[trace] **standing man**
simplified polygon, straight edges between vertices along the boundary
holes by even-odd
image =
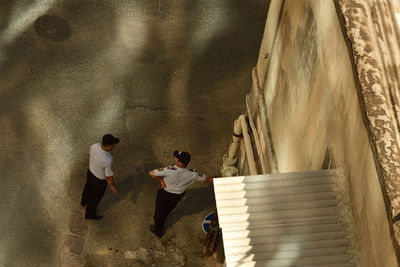
[[[85,218],[90,219],[97,220],[103,217],[96,214],[96,209],[106,189],[108,183],[113,193],[116,193],[116,189],[114,184],[112,166],[113,162],[113,158],[109,152],[121,141],[110,134],[105,134],[102,139],[102,144],[96,143],[90,146],[89,155],[90,155],[89,164],[89,169],[87,172],[87,178],[82,195],[81,202],[81,206],[87,205],[86,208]]]
[[[188,164],[191,158],[189,153],[187,152],[174,151],[173,154],[175,158],[175,165],[171,167],[166,167],[150,171],[149,174],[152,178],[157,180],[161,183],[161,187],[158,191],[156,201],[154,219],[155,224],[150,226],[150,231],[154,233],[157,237],[161,238],[164,233],[164,224],[166,219],[169,214],[183,197],[185,193],[186,188],[196,181],[206,181],[212,183],[213,177],[204,175],[200,175],[197,171],[189,168]]]

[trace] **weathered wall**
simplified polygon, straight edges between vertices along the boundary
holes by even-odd
[[[367,133],[359,103],[351,62],[333,1],[319,0],[271,1],[271,4],[257,68],[257,75],[260,85],[260,93],[264,100],[270,137],[277,171],[282,172],[313,170],[321,169],[328,147],[335,168],[342,168],[349,181],[349,188],[355,223],[356,235],[360,249],[361,262],[359,266],[398,266],[392,243],[381,189]],[[264,129],[263,133],[265,140],[269,136]],[[258,93],[253,87],[252,95]]]

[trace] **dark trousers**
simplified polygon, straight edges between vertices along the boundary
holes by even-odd
[[[176,194],[170,193],[166,191],[162,188],[160,188],[157,194],[155,210],[154,217],[155,226],[154,229],[157,235],[162,236],[164,231],[164,227],[165,221],[168,215],[181,200],[185,193],[181,194]]]
[[[87,178],[83,191],[81,200],[81,204],[82,206],[87,205],[86,209],[85,218],[92,218],[96,216],[96,209],[99,203],[105,192],[107,186],[107,182],[108,181],[99,179],[88,170],[87,174]]]

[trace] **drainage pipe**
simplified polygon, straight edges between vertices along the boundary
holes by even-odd
[[[253,115],[250,106],[249,94],[246,97],[246,102],[247,110],[249,118],[249,122],[251,127],[255,143],[257,150],[258,156],[260,160],[261,163],[262,173],[265,174],[267,173],[267,168],[266,166],[264,157],[263,152],[261,147],[261,143],[253,120]]]
[[[238,119],[234,122],[234,130],[231,144],[229,148],[228,154],[224,155],[223,162],[221,169],[222,176],[227,177],[234,176],[238,176],[238,170],[235,166],[237,162],[237,153],[240,142],[240,138],[243,137],[247,159],[248,164],[250,172],[250,175],[257,175],[257,170],[254,158],[254,155],[250,136],[248,132],[248,128],[246,119],[246,115],[240,115]]]

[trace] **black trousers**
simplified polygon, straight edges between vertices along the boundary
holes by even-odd
[[[154,217],[155,226],[154,229],[157,235],[162,236],[164,231],[164,227],[165,221],[168,215],[181,200],[184,195],[184,193],[180,194],[176,194],[170,193],[166,191],[162,188],[161,187],[158,191],[156,201]]]
[[[82,206],[87,205],[86,209],[85,218],[92,218],[97,215],[96,214],[96,209],[99,203],[105,192],[107,185],[107,181],[98,178],[88,170],[87,174],[87,178],[83,191],[81,200],[81,204]]]

